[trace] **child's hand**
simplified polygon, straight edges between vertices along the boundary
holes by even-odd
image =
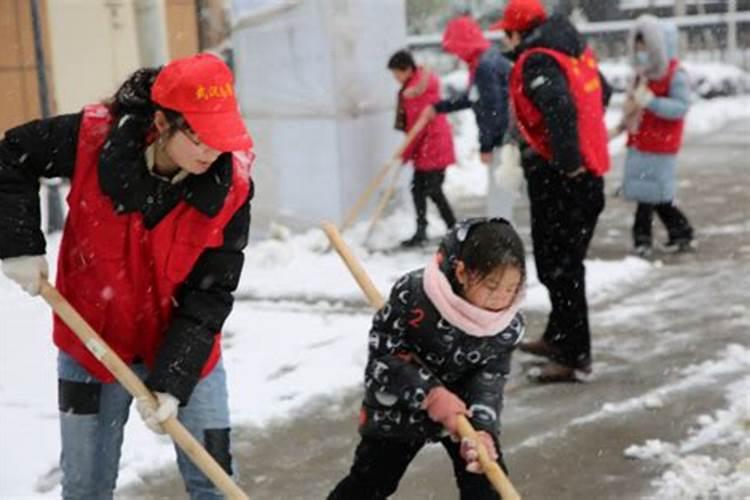
[[[460,453],[463,459],[467,462],[466,471],[478,474],[483,472],[479,459],[478,443],[466,438],[461,441],[460,449]],[[480,443],[486,449],[488,454],[493,461],[497,460],[499,456],[491,437],[486,431],[477,431]]]
[[[434,421],[439,423],[452,435],[457,435],[457,420],[459,415],[471,416],[463,400],[441,385],[432,389],[425,399],[422,406],[427,412],[429,417]]]

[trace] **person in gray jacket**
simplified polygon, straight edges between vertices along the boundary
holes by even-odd
[[[678,32],[675,26],[646,14],[637,19],[630,35],[631,55],[636,77],[625,106],[624,118],[617,131],[628,131],[623,192],[626,199],[637,202],[637,206],[632,233],[635,253],[648,258],[653,252],[652,229],[653,213],[657,214],[666,227],[669,239],[663,249],[670,252],[682,252],[694,248],[693,229],[685,215],[675,204],[677,155],[681,146],[685,119],[690,103],[689,80],[677,57]]]

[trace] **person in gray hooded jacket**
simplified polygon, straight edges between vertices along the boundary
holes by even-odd
[[[647,257],[652,253],[652,224],[654,211],[666,226],[669,238],[664,250],[675,252],[693,249],[693,229],[685,215],[675,205],[677,155],[681,147],[685,116],[689,110],[690,94],[688,75],[680,66],[677,56],[677,28],[648,14],[638,18],[630,35],[631,57],[636,76],[625,106],[625,114],[617,132],[628,131],[628,136],[623,191],[625,198],[638,203],[632,233],[635,251],[639,255]]]

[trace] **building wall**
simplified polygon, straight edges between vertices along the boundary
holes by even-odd
[[[0,137],[7,128],[40,117],[41,113],[31,9],[31,2],[27,0],[0,0],[0,74]],[[49,51],[50,43],[45,28],[48,18],[46,7],[46,2],[42,0],[40,4],[43,41],[47,54]],[[53,76],[48,56],[46,63],[48,87],[52,87]],[[49,100],[51,113],[55,111],[54,97],[50,91]]]
[[[59,112],[75,112],[88,103],[109,97],[126,77],[141,66],[164,64],[167,59],[185,56],[198,51],[197,22],[195,0],[49,0],[51,38],[53,50],[51,55]],[[152,16],[144,20],[143,16]]]
[[[171,59],[188,56],[199,51],[198,34],[198,26],[196,0],[166,0],[165,3],[169,54]]]
[[[108,97],[115,91],[119,83],[140,65],[132,0],[51,0],[49,6],[51,19],[50,28],[53,49],[52,58],[55,77],[58,111],[62,113],[78,111],[85,104]]]

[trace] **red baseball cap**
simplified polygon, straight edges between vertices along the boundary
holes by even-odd
[[[253,143],[245,127],[234,92],[232,71],[220,58],[211,54],[204,53],[174,60],[165,65],[158,75],[151,89],[151,100],[161,106],[181,113],[191,128],[198,136],[201,141],[210,147],[224,152],[237,151],[250,149]]]
[[[504,11],[503,18],[496,23],[490,26],[490,30],[516,31],[521,32],[526,31],[547,19],[547,13],[542,3],[538,0],[509,0]]]

